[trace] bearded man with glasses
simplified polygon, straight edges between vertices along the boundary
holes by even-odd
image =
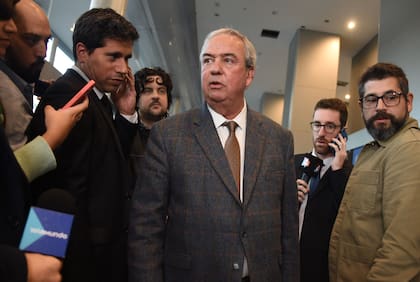
[[[402,69],[393,64],[379,63],[369,68],[362,76],[359,85],[360,104],[366,128],[375,141],[365,145],[350,176],[331,236],[329,252],[330,281],[420,281],[420,228],[418,217],[420,213],[420,176],[418,172],[420,164],[420,130],[417,121],[409,116],[413,106],[413,94],[409,92],[408,81]]]

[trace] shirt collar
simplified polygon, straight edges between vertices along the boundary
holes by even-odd
[[[71,69],[73,69],[75,71],[87,82],[90,80],[86,74],[76,65],[73,65]],[[95,93],[100,100],[102,99],[103,95],[105,95],[106,94],[102,92],[95,87],[93,87],[93,89]]]
[[[238,124],[239,128],[244,129],[246,125],[247,109],[247,104],[245,98],[244,101],[244,106],[239,114],[233,119],[232,120],[236,122]],[[215,127],[218,128],[225,122],[228,120],[222,115],[218,113],[214,110],[207,104],[207,106],[212,117]]]

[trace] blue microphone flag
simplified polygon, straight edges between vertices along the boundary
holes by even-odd
[[[63,258],[65,257],[68,241],[70,236],[71,228],[73,221],[73,215],[37,207],[31,207],[20,244],[19,249],[23,251],[33,252]]]

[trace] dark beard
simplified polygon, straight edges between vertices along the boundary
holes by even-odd
[[[7,62],[13,70],[16,73],[24,80],[28,83],[32,83],[37,81],[39,78],[43,67],[46,61],[42,58],[37,58],[37,60],[29,66],[28,67],[24,67],[11,57],[9,57]]]
[[[25,71],[23,71],[22,76],[22,77],[26,82],[31,83],[36,82],[39,78],[43,67],[45,62],[44,60],[39,60],[34,63]]]
[[[398,119],[394,116],[385,112],[381,111],[375,115],[368,120],[363,117],[366,127],[371,136],[376,140],[381,141],[386,141],[401,129],[408,117],[408,111],[402,119]],[[387,128],[382,125],[378,127],[374,128],[374,121],[379,119],[390,119],[390,127]]]
[[[162,119],[166,118],[168,116],[167,112],[163,113],[159,114],[161,115],[156,115],[152,114],[149,112],[142,112],[141,115],[142,119],[155,122],[160,121]]]

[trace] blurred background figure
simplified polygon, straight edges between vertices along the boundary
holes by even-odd
[[[137,95],[137,105],[139,113],[139,118],[138,131],[135,137],[131,153],[132,165],[137,175],[139,171],[139,165],[141,162],[152,125],[156,122],[161,120],[169,116],[168,112],[172,102],[172,95],[171,93],[173,88],[171,76],[158,66],[153,68],[144,68],[135,73],[135,87]]]
[[[24,145],[28,140],[27,136],[25,132],[33,116],[33,104],[34,84],[39,78],[43,66],[47,48],[47,42],[51,35],[51,32],[47,16],[41,7],[32,0],[21,0],[16,5],[13,17],[18,31],[10,36],[10,45],[7,50],[3,61],[0,61],[0,78],[3,82],[0,86],[0,102],[4,105],[5,125],[5,132],[10,144],[14,150]]]

